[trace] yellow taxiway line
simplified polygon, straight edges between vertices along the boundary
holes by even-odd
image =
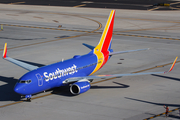
[[[86,4],[82,4],[82,5],[73,6],[75,7],[79,7],[86,6]]]

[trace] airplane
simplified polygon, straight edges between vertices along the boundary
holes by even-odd
[[[70,92],[75,95],[77,95],[85,92],[89,90],[91,86],[91,82],[95,79],[102,78],[110,78],[114,77],[131,76],[137,75],[158,74],[162,74],[170,72],[173,68],[177,59],[177,56],[168,72],[157,72],[137,73],[121,74],[99,75],[91,75],[103,67],[106,63],[111,57],[113,55],[126,53],[138,51],[147,50],[148,49],[142,49],[123,51],[113,52],[113,49],[111,49],[111,46],[113,30],[115,14],[115,10],[111,10],[110,14],[105,27],[102,34],[99,42],[97,46],[95,47],[84,43],[82,44],[92,50],[90,52],[84,55],[75,55],[73,58],[56,63],[41,67],[35,66],[16,59],[11,58],[7,56],[7,43],[5,43],[4,48],[4,50],[2,58],[19,66],[29,71],[21,77],[14,87],[14,91],[19,94],[23,96],[28,100],[26,101],[31,101],[31,98],[33,94],[39,93],[43,91],[57,87],[68,85],[70,86]]]

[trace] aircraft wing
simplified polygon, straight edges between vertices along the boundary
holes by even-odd
[[[21,61],[11,58],[7,56],[7,43],[5,43],[4,48],[4,50],[2,58],[6,60],[19,66],[29,71],[31,71],[35,69],[39,68],[39,67],[31,65]]]
[[[101,75],[89,76],[77,77],[69,78],[62,82],[65,84],[69,83],[76,82],[83,79],[92,79],[105,78],[103,79],[107,78],[106,79],[115,77],[130,76],[142,75],[155,74],[165,74],[171,71],[172,71],[173,68],[176,62],[178,57],[176,57],[172,65],[168,71],[162,72],[154,72],[140,73],[135,73],[121,74],[115,74],[105,75]]]
[[[145,48],[147,49],[142,49],[132,50],[124,51],[112,52],[108,54],[110,55],[121,54],[126,53],[139,51],[145,50],[149,50],[149,48]]]

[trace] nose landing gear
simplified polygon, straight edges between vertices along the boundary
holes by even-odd
[[[31,98],[27,98],[27,101],[30,102],[31,102]]]
[[[27,102],[31,102],[31,99],[32,95],[26,95],[25,98],[27,98]]]

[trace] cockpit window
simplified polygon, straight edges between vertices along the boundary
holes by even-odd
[[[31,83],[31,80],[27,80],[27,83]]]
[[[22,80],[20,80],[19,83],[26,83],[26,81]]]
[[[19,83],[24,83],[28,84],[31,83],[31,80],[20,80]]]

